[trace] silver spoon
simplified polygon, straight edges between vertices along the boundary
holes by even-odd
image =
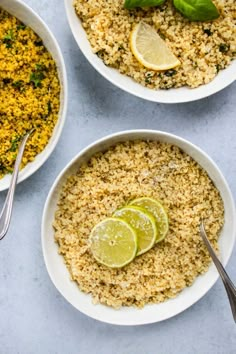
[[[220,262],[207,237],[204,226],[204,222],[202,221],[200,225],[200,234],[207,248],[216,267],[222,280],[227,293],[231,308],[234,320],[236,323],[236,289],[234,285],[225,270],[221,262]]]
[[[12,175],[9,189],[6,198],[3,208],[0,215],[0,240],[4,238],[4,237],[7,233],[9,226],[11,218],[13,205],[14,195],[20,166],[23,155],[27,140],[35,129],[31,129],[27,134],[25,134],[20,145],[19,149],[15,163],[14,168]]]

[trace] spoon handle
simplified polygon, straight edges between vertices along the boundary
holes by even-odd
[[[3,208],[0,215],[0,241],[5,236],[8,230],[11,218],[15,189],[17,181],[20,166],[24,151],[26,143],[29,137],[34,130],[33,128],[32,130],[27,133],[23,138],[19,148],[13,171],[9,188]]]
[[[232,312],[235,323],[236,321],[236,289],[234,285],[229,277],[222,264],[219,260],[214,251],[207,237],[204,226],[203,221],[200,226],[200,233],[203,240],[207,248],[216,267],[222,280],[226,290],[231,307]]]

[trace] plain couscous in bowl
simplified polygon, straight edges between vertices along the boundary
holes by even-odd
[[[91,294],[95,303],[100,303],[117,308],[124,306],[133,306],[142,307],[148,303],[159,303],[174,297],[184,289],[192,284],[198,275],[206,272],[210,264],[210,257],[199,236],[199,225],[201,217],[205,219],[208,236],[214,247],[218,249],[217,240],[224,221],[224,206],[219,192],[205,171],[188,155],[176,146],[165,143],[139,140],[116,144],[104,152],[96,154],[80,167],[77,173],[71,175],[64,184],[60,196],[53,226],[55,239],[59,247],[59,252],[63,257],[72,279],[76,282],[81,290]],[[112,215],[116,209],[125,205],[135,198],[144,196],[154,198],[162,202],[168,214],[169,220],[169,231],[165,239],[146,253],[137,257],[128,265],[120,269],[112,269],[98,263],[92,256],[88,240],[92,228],[103,219]]]
[[[173,8],[172,0],[167,0],[161,7],[140,8],[129,10],[124,8],[124,0],[111,1],[97,0],[74,0],[75,10],[86,32],[93,51],[103,60],[105,64],[117,69],[123,74],[129,76],[139,83],[152,89],[166,89],[187,86],[194,88],[212,81],[219,71],[227,67],[236,56],[236,31],[235,0],[213,0],[220,13],[219,18],[213,21],[201,22],[192,22],[185,18]],[[141,65],[133,55],[130,46],[130,36],[135,24],[143,21],[153,27],[180,61],[180,65],[173,69],[161,72],[151,70]]]
[[[60,102],[60,84],[58,76],[56,64],[52,57],[37,34],[29,27],[24,24],[12,15],[0,8],[0,179],[6,174],[12,172],[19,144],[24,134],[32,128],[35,128],[35,131],[27,144],[23,158],[22,167],[32,160],[44,149],[52,135],[58,117]]]

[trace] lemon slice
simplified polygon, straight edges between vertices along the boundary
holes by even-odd
[[[115,217],[121,218],[131,225],[131,226],[135,231],[137,235],[138,241],[138,250],[137,255],[141,255],[150,249],[154,245],[156,238],[157,233],[157,229],[156,225],[155,218],[144,209],[136,206],[126,206],[121,209],[117,210],[114,214]]]
[[[157,234],[156,243],[162,241],[166,235],[169,229],[168,217],[166,212],[164,208],[161,203],[154,199],[146,197],[143,197],[136,199],[131,202],[130,205],[134,205],[142,208],[145,209],[155,217],[157,226]]]
[[[131,34],[130,41],[131,46],[131,50],[134,55],[139,62],[144,66],[150,69],[158,71],[163,70],[167,70],[175,67],[181,64],[177,58],[171,51],[164,41],[151,26],[141,21],[140,23],[136,25]]]
[[[135,230],[126,222],[117,218],[107,218],[95,226],[92,231],[89,239],[92,253],[95,259],[100,263],[112,268],[120,268],[126,265],[132,261],[136,255],[137,251],[137,236]]]

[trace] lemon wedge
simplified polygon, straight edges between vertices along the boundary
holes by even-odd
[[[154,28],[142,21],[136,25],[131,33],[130,39],[131,49],[132,53],[141,64],[147,68],[157,71],[168,70],[180,65],[180,62],[176,56],[174,55],[165,42],[157,33]]]

